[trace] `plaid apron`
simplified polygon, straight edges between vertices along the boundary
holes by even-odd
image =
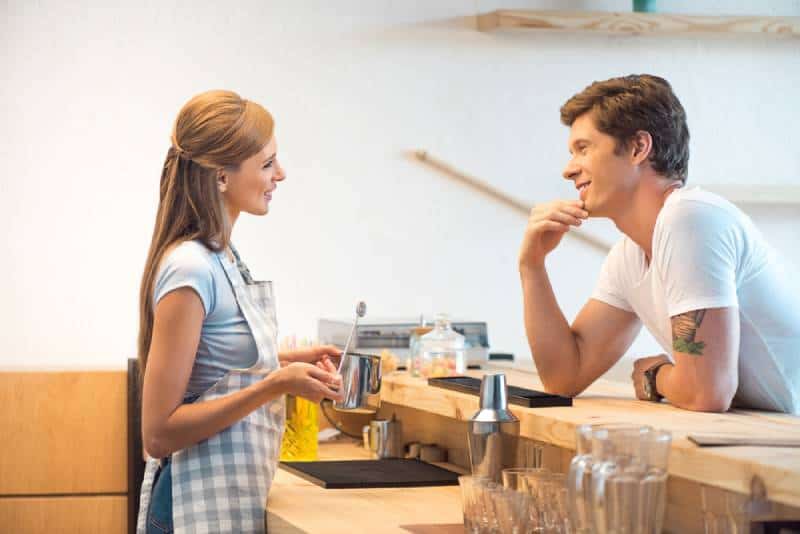
[[[208,439],[176,452],[171,455],[173,519],[174,532],[192,534],[224,532],[260,533],[265,532],[265,511],[267,495],[276,469],[285,418],[285,404],[283,396],[266,403],[238,422]],[[255,282],[235,249],[230,245],[237,261],[235,266],[220,252],[217,256],[233,289],[239,306],[255,340],[258,351],[258,360],[252,368],[230,371],[219,381],[200,396],[197,403],[226,396],[261,380],[270,372],[279,368],[275,306],[271,282]],[[154,478],[159,465],[159,459],[148,459],[141,491],[137,533],[144,534]]]

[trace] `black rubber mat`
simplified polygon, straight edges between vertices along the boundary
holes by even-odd
[[[327,489],[415,487],[457,485],[460,474],[419,460],[411,459],[384,459],[382,460],[321,461],[311,462],[281,462],[280,467],[308,481]]]
[[[572,406],[572,400],[571,398],[529,389],[512,386],[507,386],[508,403],[529,407],[565,407]],[[456,376],[452,377],[446,377],[428,378],[428,385],[480,396],[481,380],[476,378],[464,376]]]

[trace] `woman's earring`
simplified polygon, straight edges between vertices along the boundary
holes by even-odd
[[[225,193],[227,188],[227,179],[225,175],[221,173],[218,173],[217,177],[218,185],[220,193]]]

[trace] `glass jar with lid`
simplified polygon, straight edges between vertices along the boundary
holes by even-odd
[[[409,341],[409,351],[406,366],[407,371],[413,376],[419,377],[421,368],[421,360],[420,343],[421,337],[433,330],[433,326],[425,326],[421,320],[422,325],[412,328]]]
[[[459,375],[464,374],[466,368],[465,355],[465,340],[464,336],[452,329],[448,314],[436,314],[434,328],[428,333],[420,337],[418,357],[414,359],[415,368],[411,373],[426,378]]]

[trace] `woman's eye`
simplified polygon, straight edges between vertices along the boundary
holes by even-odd
[[[262,168],[267,169],[273,166],[273,161],[270,161]]]

